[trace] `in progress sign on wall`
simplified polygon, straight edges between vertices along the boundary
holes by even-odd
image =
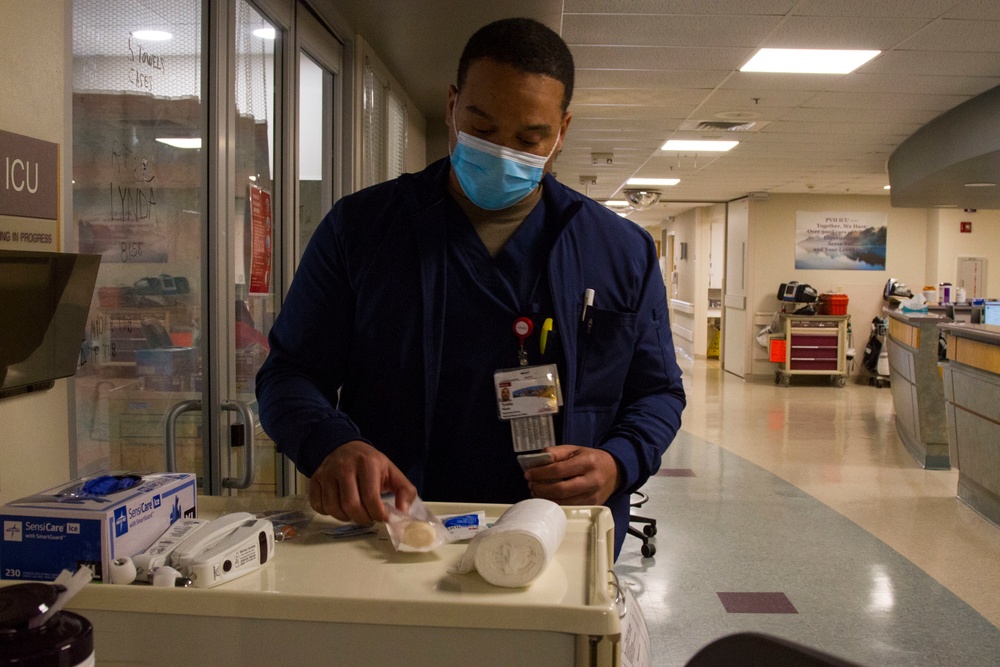
[[[797,211],[795,269],[834,270],[885,270],[887,219],[886,213],[866,212],[819,212]]]
[[[9,249],[32,250],[58,250],[59,184],[59,144],[0,130],[0,165],[5,170],[0,180],[0,247]]]

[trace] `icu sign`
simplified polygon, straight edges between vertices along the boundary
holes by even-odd
[[[0,167],[4,168],[0,179],[0,215],[57,220],[59,204],[58,190],[59,152],[58,144],[0,130]]]

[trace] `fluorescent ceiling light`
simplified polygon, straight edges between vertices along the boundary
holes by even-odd
[[[272,27],[268,27],[264,28],[260,28],[253,31],[252,34],[257,37],[268,40],[274,40],[276,36],[276,30]]]
[[[166,137],[162,138],[158,137],[156,141],[178,148],[187,149],[200,149],[202,144],[201,138],[197,137],[184,137],[172,138]]]
[[[604,202],[604,206],[611,207],[622,207],[629,206],[629,203],[625,200],[608,200]]]
[[[891,189],[891,185],[886,185],[882,187],[884,188],[882,189],[889,190]]]
[[[879,54],[879,50],[835,50],[813,49],[780,49],[764,48],[757,52],[739,71],[747,72],[800,73],[833,74],[846,74],[853,71]]]
[[[996,187],[997,185],[996,183],[988,182],[974,182],[972,183],[966,183],[964,187]]]
[[[147,41],[166,41],[172,39],[172,34],[166,31],[154,30],[136,30],[131,33],[134,38]]]
[[[672,186],[677,185],[680,181],[680,179],[672,178],[630,178],[625,185],[632,186]]]
[[[705,140],[668,140],[661,148],[661,150],[668,151],[714,152],[722,152],[727,151],[738,145],[739,141]]]

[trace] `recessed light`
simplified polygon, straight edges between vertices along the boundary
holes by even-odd
[[[707,140],[668,140],[661,148],[661,150],[668,151],[716,152],[722,152],[727,151],[738,145],[739,141]]]
[[[966,183],[964,187],[994,187],[998,184],[990,182],[975,182],[971,183]]]
[[[166,41],[172,39],[172,34],[166,31],[154,30],[137,30],[130,33],[136,39],[147,41]]]
[[[846,74],[853,71],[879,54],[879,50],[837,50],[815,49],[782,49],[764,48],[757,52],[739,71],[746,72],[799,73],[834,74]]]
[[[200,149],[202,144],[201,138],[197,137],[178,137],[174,138],[166,137],[162,138],[158,137],[156,141],[178,148],[187,149]]]
[[[272,27],[267,27],[265,28],[260,28],[253,31],[252,32],[253,35],[259,38],[269,40],[274,40],[276,36],[276,30]]]
[[[680,179],[672,178],[631,178],[627,180],[626,186],[672,186],[677,185],[680,181]]]

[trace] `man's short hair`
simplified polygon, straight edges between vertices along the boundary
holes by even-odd
[[[532,19],[524,18],[511,18],[496,21],[481,28],[469,39],[463,51],[458,66],[457,86],[460,91],[465,82],[469,66],[475,61],[484,58],[510,65],[525,73],[546,75],[559,81],[565,86],[561,109],[565,112],[571,100],[574,82],[574,63],[569,48],[560,36],[548,27]]]

